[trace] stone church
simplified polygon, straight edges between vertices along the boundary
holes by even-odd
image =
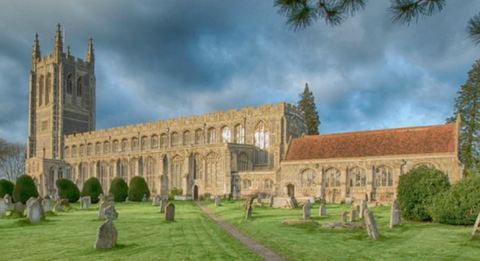
[[[111,179],[122,176],[127,182],[134,176],[144,176],[152,194],[165,195],[173,189],[181,190],[184,196],[196,199],[201,195],[229,195],[239,197],[259,192],[280,197],[294,196],[298,198],[323,197],[332,202],[361,199],[367,195],[371,201],[389,201],[396,196],[396,187],[400,175],[420,165],[427,165],[443,170],[453,183],[462,177],[463,169],[458,157],[458,141],[459,121],[443,125],[310,136],[304,135],[306,128],[302,115],[295,106],[285,103],[272,104],[151,122],[100,130],[95,129],[96,101],[95,59],[93,41],[89,39],[85,61],[72,56],[68,47],[65,53],[61,28],[59,24],[55,35],[53,52],[45,56],[41,55],[39,40],[36,34],[32,50],[32,66],[29,79],[29,125],[26,158],[26,173],[33,177],[42,195],[56,193],[55,181],[60,178],[70,178],[81,188],[84,182],[91,177],[97,177],[103,186],[104,192],[108,191]]]

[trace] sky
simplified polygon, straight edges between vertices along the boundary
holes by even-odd
[[[319,21],[302,31],[295,31],[285,23],[287,19],[279,13],[272,0],[244,0],[240,1],[208,0],[125,1],[120,0],[50,1],[25,0],[13,1],[0,0],[0,137],[15,142],[25,142],[27,136],[28,116],[28,77],[31,64],[31,49],[35,32],[39,34],[42,56],[52,51],[56,24],[61,23],[65,33],[65,45],[69,45],[73,56],[85,58],[88,38],[93,36],[96,59],[97,117],[97,129],[263,104],[281,102],[297,103],[299,94],[307,82],[314,94],[321,122],[320,133],[328,133],[423,125],[441,124],[452,114],[455,97],[474,61],[480,57],[480,47],[473,44],[466,34],[467,21],[480,10],[480,0],[448,1],[443,11],[407,26],[393,23],[388,9],[390,1],[369,1],[366,8],[337,27],[331,27]]]

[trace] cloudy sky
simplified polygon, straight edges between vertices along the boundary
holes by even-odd
[[[420,20],[418,24],[407,26],[392,24],[388,10],[389,1],[370,1],[366,9],[340,26],[333,28],[318,22],[306,30],[295,32],[285,24],[285,20],[273,5],[273,0],[226,1],[221,0],[121,1],[116,0],[60,1],[0,1],[0,137],[22,143],[27,136],[28,84],[32,41],[35,32],[39,32],[42,55],[51,52],[56,23],[60,22],[65,29],[66,41],[75,56],[85,57],[88,37],[92,36],[95,42],[97,90],[97,129],[180,116],[283,101],[295,103],[306,82],[313,90],[322,123],[320,132],[325,133],[443,123],[452,112],[453,101],[473,62],[480,57],[480,46],[475,46],[467,37],[465,30],[468,19],[480,11],[480,0],[447,1],[447,6],[441,13]]]

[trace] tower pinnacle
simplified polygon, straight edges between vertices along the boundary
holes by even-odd
[[[93,38],[90,38],[88,44],[87,52],[86,57],[86,61],[89,63],[94,63],[94,51],[93,42]]]
[[[62,52],[63,54],[63,40],[62,36],[61,27],[60,23],[57,24],[57,29],[55,34],[54,45],[55,54],[59,57]]]
[[[41,57],[40,46],[39,44],[38,33],[35,33],[34,44],[33,42],[32,51],[32,59],[39,58]]]

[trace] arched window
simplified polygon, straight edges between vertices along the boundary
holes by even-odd
[[[88,156],[92,155],[93,150],[93,146],[90,142],[87,146],[87,154]]]
[[[45,96],[45,105],[48,105],[50,101],[50,95],[52,88],[52,77],[50,73],[48,74],[47,75],[46,81]]]
[[[101,153],[102,148],[101,147],[101,143],[99,142],[97,142],[95,146],[95,153],[96,155],[100,155]]]
[[[325,171],[324,181],[325,187],[339,187],[340,185],[340,172],[338,169],[334,168],[330,168]]]
[[[190,131],[187,130],[183,132],[183,145],[190,145],[191,143],[191,135]]]
[[[106,189],[108,185],[108,163],[103,161],[97,163],[97,177],[99,180],[103,188]]]
[[[218,167],[218,161],[217,156],[218,155],[213,152],[212,152],[207,155],[206,160],[206,168],[205,179],[205,183],[207,187],[213,187],[216,182]]]
[[[134,151],[138,150],[138,138],[134,137],[131,140],[131,150]]]
[[[247,179],[244,179],[242,183],[242,187],[245,189],[251,189],[252,185],[252,184],[251,180]]]
[[[160,146],[161,148],[165,148],[168,147],[168,138],[167,134],[163,133],[162,135],[161,133],[160,140]]]
[[[273,180],[269,179],[266,179],[264,182],[264,188],[267,189],[271,189],[273,188],[273,184],[274,184]]]
[[[64,150],[65,157],[70,157],[70,149],[67,145]]]
[[[173,188],[182,188],[182,174],[183,164],[183,158],[177,155],[172,160],[172,184]]]
[[[238,170],[241,171],[245,171],[249,169],[248,164],[248,158],[246,153],[240,153],[238,157]]]
[[[146,150],[148,147],[148,141],[147,136],[143,136],[141,139],[141,150]]]
[[[85,147],[82,143],[79,148],[81,149],[79,149],[80,151],[80,156],[84,156],[85,154]]]
[[[177,132],[173,132],[171,135],[171,146],[174,147],[178,146],[179,144],[179,136]]]
[[[150,190],[154,193],[156,192],[155,172],[156,166],[156,162],[154,158],[150,157],[148,157],[145,162],[145,168],[146,176],[145,174],[147,184]]]
[[[79,179],[79,184],[83,186],[84,183],[87,176],[88,168],[88,164],[84,163],[80,163],[79,168],[79,174],[78,181]]]
[[[127,160],[118,160],[117,163],[117,173],[118,177],[122,178],[127,182],[128,182],[127,177],[128,179],[127,171],[128,173],[128,164]]]
[[[119,150],[119,141],[117,140],[113,140],[112,147],[112,152],[118,152]]]
[[[151,140],[151,148],[154,149],[158,148],[158,144],[159,140],[158,139],[158,135],[154,134],[156,135],[152,135]]]
[[[359,187],[366,186],[366,175],[364,169],[357,167],[355,167],[349,170],[349,178],[350,186],[353,187]]]
[[[77,92],[77,96],[80,97],[82,96],[82,90],[83,86],[82,81],[82,77],[79,77],[77,80],[77,84],[76,88]]]
[[[39,106],[42,105],[43,101],[44,93],[45,92],[44,88],[45,80],[43,75],[41,76],[40,76],[38,84],[39,88],[38,94],[39,92],[38,100],[38,104]]]
[[[67,78],[66,89],[67,94],[71,95],[73,92],[73,78],[72,74],[68,74]]]
[[[203,144],[203,130],[201,129],[197,129],[195,132],[195,144]]]
[[[231,132],[229,127],[227,126],[223,126],[221,130],[222,134],[222,143],[227,143],[231,142]]]
[[[235,127],[234,132],[235,130],[235,141],[233,142],[240,144],[244,144],[245,142],[244,132],[244,128],[242,124],[237,124]]]
[[[210,144],[215,144],[216,142],[216,132],[215,128],[212,127],[208,129],[207,134],[207,143]]]
[[[202,179],[203,175],[203,161],[201,155],[197,153],[194,157],[194,170],[195,168],[194,177],[196,179]]]
[[[103,148],[103,153],[106,154],[110,152],[110,145],[109,141],[104,141]]]
[[[381,167],[376,168],[375,173],[375,183],[376,187],[386,187],[393,186],[393,170],[389,167],[383,166],[379,166]]]
[[[121,151],[124,152],[127,150],[128,146],[128,141],[125,137],[123,140],[122,138],[121,147]]]
[[[263,121],[260,121],[257,125],[255,129],[254,137],[255,139],[255,146],[261,149],[267,149],[269,146],[270,137],[268,132]]]
[[[76,157],[77,155],[77,147],[78,146],[74,145],[72,147],[72,157]]]
[[[316,180],[316,174],[314,170],[310,169],[305,169],[301,174],[302,186],[305,187],[311,187],[315,186]]]

